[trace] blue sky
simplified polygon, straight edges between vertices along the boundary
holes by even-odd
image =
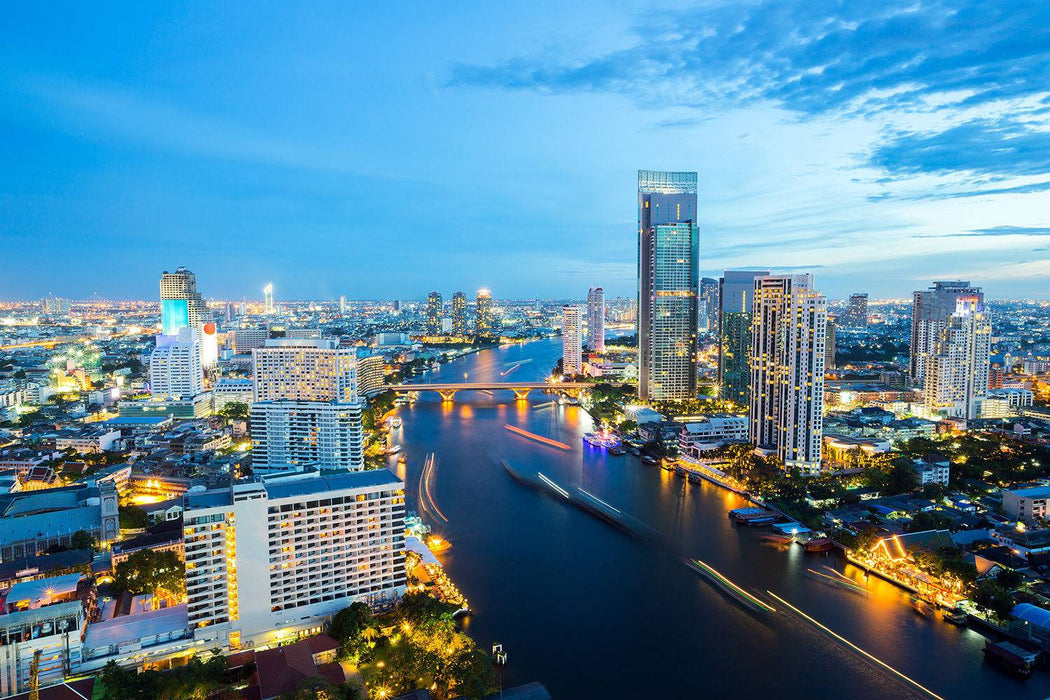
[[[994,297],[1050,295],[1050,2],[893,2],[796,0],[781,2],[622,3],[129,3],[7,6],[0,37],[0,299],[34,298],[49,292],[76,298],[153,298],[160,270],[187,265],[209,298],[253,297],[271,279],[280,298],[421,298],[430,290],[491,288],[497,297],[582,296],[591,284],[625,296],[634,290],[637,168],[698,170],[700,177],[701,269],[706,276],[741,265],[813,271],[818,287],[834,298],[856,291],[900,298],[938,278],[969,278]]]

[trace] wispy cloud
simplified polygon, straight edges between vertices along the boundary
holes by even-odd
[[[1012,236],[1028,236],[1037,237],[1050,236],[1050,227],[995,226],[990,228],[973,229],[966,232],[958,233],[923,235],[915,236],[919,238],[944,238],[967,237],[989,237]]]

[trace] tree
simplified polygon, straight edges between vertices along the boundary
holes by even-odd
[[[350,606],[339,611],[333,618],[329,626],[329,634],[342,645],[346,647],[360,636],[362,632],[373,624],[373,617],[370,609],[366,603],[356,602]]]
[[[921,511],[914,515],[907,527],[908,532],[922,532],[930,530],[939,530],[948,529],[953,531],[958,529],[958,525],[955,519],[949,516],[933,511]]]
[[[996,581],[988,579],[975,585],[971,597],[974,604],[978,607],[994,615],[1000,619],[1006,619],[1014,607],[1014,601],[1012,595]]]
[[[400,620],[408,622],[414,626],[443,618],[450,619],[457,607],[452,604],[443,602],[425,593],[418,592],[404,594],[397,610],[397,615]]]
[[[110,700],[122,700],[143,697],[144,686],[139,676],[136,672],[121,667],[114,661],[109,661],[103,668],[99,676],[99,680],[101,687],[101,697]]]
[[[228,420],[247,420],[249,416],[249,407],[247,403],[239,402],[229,402],[223,406],[220,411],[220,415]]]
[[[1008,591],[1013,591],[1020,587],[1023,581],[1023,576],[1018,572],[1012,569],[1003,568],[997,573],[996,582],[1004,589]]]
[[[93,551],[97,550],[98,544],[97,540],[88,532],[84,530],[78,530],[71,535],[70,545],[73,550],[89,549]]]
[[[118,515],[119,525],[121,529],[145,529],[149,524],[149,519],[147,514],[140,508],[133,506],[120,506],[118,509]]]
[[[161,590],[176,595],[181,595],[184,586],[185,572],[185,565],[175,552],[144,549],[135,552],[116,566],[113,584],[114,592],[118,594],[126,591],[136,594],[154,594]]]

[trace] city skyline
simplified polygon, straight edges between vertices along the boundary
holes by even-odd
[[[1050,41],[1009,42],[1014,33],[1046,32],[1048,7],[1022,2],[978,12],[957,1],[890,9],[859,3],[829,16],[800,2],[596,10],[595,5],[421,9],[406,23],[395,9],[309,13],[284,10],[251,14],[229,7],[168,8],[151,14],[72,9],[60,28],[30,7],[13,8],[4,33],[0,102],[7,165],[0,172],[0,217],[10,265],[0,285],[0,298],[151,298],[154,269],[175,261],[197,272],[215,298],[242,298],[272,279],[279,299],[426,295],[422,274],[441,266],[449,289],[499,288],[501,298],[574,296],[597,281],[611,298],[630,292],[634,269],[632,212],[624,202],[638,167],[699,171],[702,276],[741,266],[816,273],[829,298],[845,298],[858,284],[874,298],[900,297],[930,279],[973,278],[995,299],[1050,295],[1043,280],[1050,269],[1045,104]],[[380,234],[399,241],[397,266],[374,265],[359,247]],[[208,27],[244,24],[254,30],[221,39]],[[653,16],[683,32],[648,31]],[[779,63],[751,45],[766,36]],[[365,68],[376,54],[384,56],[382,71]],[[430,27],[427,42],[417,42],[417,26]],[[357,107],[366,92],[372,108]],[[47,258],[45,273],[32,263]]]

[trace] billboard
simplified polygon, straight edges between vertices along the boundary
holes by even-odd
[[[167,299],[161,301],[161,316],[162,334],[167,335],[176,335],[179,329],[189,326],[188,300],[182,299]]]

